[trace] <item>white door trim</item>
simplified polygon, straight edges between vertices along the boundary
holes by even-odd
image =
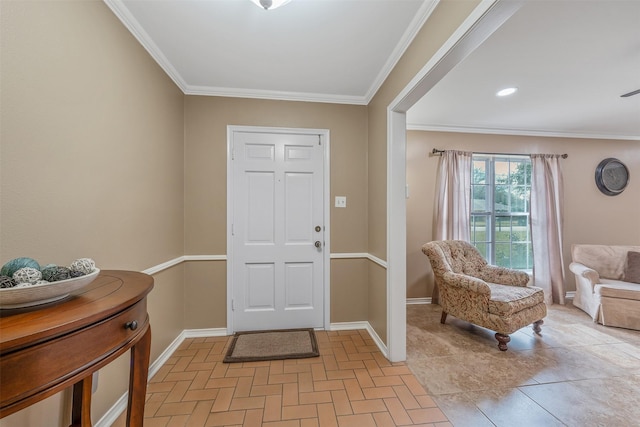
[[[389,359],[393,362],[406,360],[406,201],[404,197],[406,186],[406,111],[410,108],[432,88],[456,65],[461,62],[516,12],[525,3],[521,1],[507,0],[483,0],[436,53],[389,105],[387,111],[387,278],[387,313],[388,349]]]
[[[323,163],[324,171],[323,196],[324,234],[325,238],[324,242],[323,259],[324,268],[323,275],[324,317],[323,322],[325,330],[330,330],[330,223],[330,130],[325,129],[267,127],[228,125],[227,130],[227,252],[226,256],[227,260],[227,334],[231,335],[235,332],[233,322],[232,304],[233,286],[233,270],[230,265],[233,255],[232,223],[234,214],[233,209],[233,184],[232,145],[234,132],[272,133],[284,134],[296,134],[319,135],[323,143]]]

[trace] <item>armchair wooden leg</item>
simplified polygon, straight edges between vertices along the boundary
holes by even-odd
[[[544,323],[542,319],[533,323],[533,329],[536,334],[540,335],[541,333],[541,325]]]
[[[495,336],[498,342],[498,348],[502,351],[506,351],[507,349],[507,343],[510,342],[510,336],[499,333],[496,333]]]
[[[445,323],[447,316],[448,312],[447,314],[445,311],[443,311],[441,317],[441,321],[440,319],[441,324],[445,324]]]

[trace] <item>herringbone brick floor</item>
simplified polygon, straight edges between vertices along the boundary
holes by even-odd
[[[260,362],[225,364],[222,360],[232,337],[220,337],[187,339],[148,383],[144,427],[209,427],[213,426],[326,427],[411,426],[452,427],[446,417],[404,363],[390,363],[382,354],[366,331],[316,332],[321,357],[313,358]],[[115,427],[124,426],[124,414],[114,423]]]

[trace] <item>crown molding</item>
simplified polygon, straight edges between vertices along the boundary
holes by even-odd
[[[368,102],[366,98],[362,96],[332,95],[312,93],[277,91],[214,87],[202,86],[193,86],[187,85],[182,91],[187,95],[230,97],[257,99],[310,102],[339,104],[362,105],[366,105]]]
[[[184,94],[187,85],[181,75],[173,66],[163,53],[153,41],[146,31],[143,30],[136,19],[135,19],[121,0],[103,0],[105,4],[109,7],[116,16],[165,72],[182,91]]]
[[[414,18],[405,31],[399,42],[365,95],[366,104],[368,104],[378,91],[384,82],[390,74],[404,53],[441,0],[425,0],[417,12]]]
[[[529,136],[565,138],[596,139],[615,140],[631,140],[640,141],[640,135],[616,135],[600,134],[578,133],[554,131],[518,129],[500,128],[491,128],[471,127],[459,126],[437,125],[429,125],[407,124],[407,130],[416,131],[442,132],[465,133],[489,134],[506,135]]]

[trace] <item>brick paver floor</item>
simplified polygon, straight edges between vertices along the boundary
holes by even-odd
[[[232,337],[219,337],[186,339],[148,383],[144,427],[206,427],[217,426],[324,427],[411,426],[452,427],[446,417],[404,363],[390,363],[382,354],[365,330],[352,331],[316,332],[321,357],[274,361],[226,364],[222,360]],[[124,426],[124,414],[114,423],[115,427]]]

